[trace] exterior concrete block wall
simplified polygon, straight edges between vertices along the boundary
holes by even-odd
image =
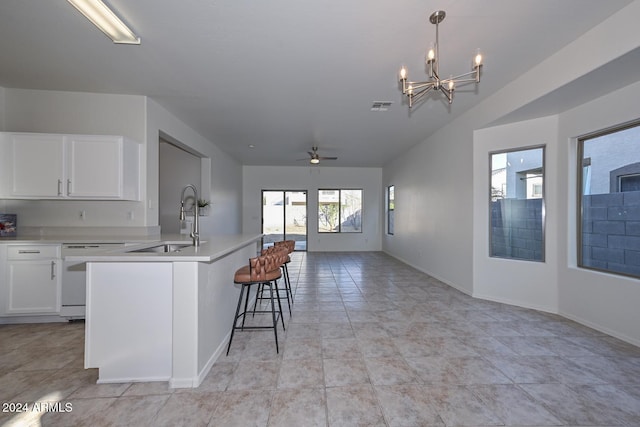
[[[491,256],[500,257],[542,261],[543,257],[542,199],[500,199],[491,203]]]
[[[589,267],[638,276],[640,276],[640,191],[590,195],[583,197],[582,246],[581,258],[583,267]]]

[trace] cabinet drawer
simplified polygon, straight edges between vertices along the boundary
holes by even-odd
[[[60,258],[60,245],[10,245],[8,248],[7,259],[12,260],[24,260],[47,259],[55,259]]]

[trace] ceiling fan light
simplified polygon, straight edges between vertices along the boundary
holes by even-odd
[[[319,164],[320,162],[321,161],[317,158],[312,158],[311,160],[310,158],[310,163],[313,164]]]

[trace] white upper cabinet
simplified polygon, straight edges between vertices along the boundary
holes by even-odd
[[[21,196],[35,198],[48,198],[62,196],[64,164],[64,137],[60,135],[34,134],[14,134],[9,136],[5,147],[7,175],[5,181],[9,187],[6,196]]]
[[[3,133],[2,138],[3,151],[6,155],[3,170],[2,196],[6,198],[49,199],[139,200],[139,144],[120,136],[40,134],[28,133]]]

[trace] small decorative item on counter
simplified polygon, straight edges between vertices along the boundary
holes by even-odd
[[[203,199],[198,199],[198,204],[200,216],[207,216],[209,212],[210,201]]]
[[[0,214],[0,237],[16,237],[17,233],[17,214]]]

